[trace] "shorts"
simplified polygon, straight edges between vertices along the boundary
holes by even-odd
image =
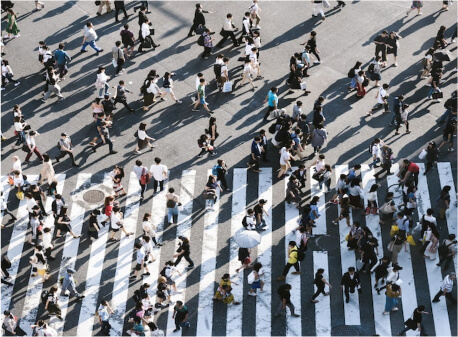
[[[38,269],[38,275],[43,276],[46,274],[46,269]]]
[[[206,105],[206,102],[204,98],[201,98],[199,102],[200,102],[200,104]]]
[[[136,272],[137,271],[140,271],[142,266],[140,265],[142,264],[137,263],[135,267]]]
[[[174,282],[170,277],[166,277],[167,279],[167,284],[170,285],[174,285],[175,284],[175,280]]]
[[[261,288],[261,284],[260,280],[258,280],[254,281],[251,285],[251,289],[259,289]]]
[[[371,75],[371,79],[372,81],[376,81],[381,80],[381,75],[376,73],[372,73]]]
[[[287,166],[285,165],[280,165],[281,169],[281,170],[286,171],[287,170]]]
[[[126,48],[126,49],[130,47],[134,47],[134,43],[133,42],[128,44],[123,44],[124,48]]]
[[[172,92],[172,88],[163,88],[163,92],[164,91],[168,93],[171,93]]]
[[[449,141],[448,136],[443,136],[443,141],[448,143],[451,144],[453,143],[453,137],[451,137]]]

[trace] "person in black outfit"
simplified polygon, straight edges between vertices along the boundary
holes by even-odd
[[[12,286],[14,285],[6,280],[9,279],[10,275],[8,271],[9,267],[10,269],[12,265],[9,259],[6,254],[2,256],[1,263],[1,268],[2,274],[1,283],[6,284],[10,286]]]
[[[288,306],[291,312],[291,316],[295,317],[299,317],[300,315],[295,313],[295,308],[290,299],[291,296],[290,291],[293,287],[289,284],[285,284],[281,286],[280,286],[277,292],[279,294],[281,302],[275,315],[277,317],[281,315],[285,315],[286,313],[286,306]]]
[[[291,56],[289,65],[290,71],[289,77],[287,81],[287,84],[290,85],[292,84],[294,78],[301,73],[297,65],[299,61],[300,64],[301,58],[301,54],[297,52],[292,56]]]
[[[341,281],[341,286],[346,298],[346,303],[349,303],[350,300],[349,293],[353,293],[355,292],[355,288],[359,288],[358,289],[359,294],[361,291],[361,283],[360,281],[359,274],[356,272],[354,267],[349,267],[347,272],[343,274]]]
[[[266,131],[263,129],[261,129],[260,132],[261,144],[260,142],[262,149],[262,160],[265,162],[269,162],[269,160],[267,158],[267,154],[268,140],[266,135]]]
[[[188,37],[192,37],[196,31],[196,29],[200,26],[205,26],[206,21],[205,20],[204,13],[209,13],[211,14],[213,12],[203,10],[202,8],[203,8],[201,4],[197,2],[196,6],[195,15],[194,14],[193,24],[188,34]]]
[[[146,14],[150,14],[151,12],[147,9],[149,8],[148,5],[148,1],[140,1],[141,4],[137,6],[134,6],[134,12],[135,12],[139,9],[141,9],[141,7],[145,7],[146,11]]]
[[[406,331],[411,330],[416,330],[418,329],[420,333],[420,336],[427,336],[422,321],[422,314],[430,314],[427,312],[423,310],[425,310],[425,306],[423,305],[419,305],[414,311],[412,315],[412,319],[405,321],[411,323],[398,333],[399,336],[403,336]]]
[[[321,293],[326,296],[327,296],[331,293],[325,291],[325,285],[327,284],[331,290],[331,286],[323,276],[324,270],[325,269],[319,268],[315,275],[314,282],[315,286],[316,284],[317,290],[310,300],[313,304],[318,302],[316,299],[319,295]]]
[[[120,80],[116,90],[116,96],[115,103],[119,103],[123,104],[132,114],[135,110],[136,109],[132,109],[127,103],[126,92],[128,93],[132,93],[131,91],[126,88],[125,87],[125,82],[122,80]]]
[[[174,263],[174,266],[177,266],[180,262],[184,256],[185,260],[190,264],[187,268],[188,270],[194,268],[194,262],[191,260],[190,255],[190,248],[189,239],[185,237],[181,236],[177,237],[183,242],[179,244],[180,246],[177,251],[178,254],[174,254],[176,255],[172,256],[177,258]]]
[[[114,1],[115,9],[115,21],[119,23],[118,16],[119,11],[123,11],[124,15],[124,19],[128,19],[129,16],[126,11],[124,1]]]
[[[109,149],[109,153],[111,154],[115,154],[118,152],[113,150],[113,143],[111,140],[107,122],[106,121],[102,121],[101,126],[101,134],[100,132],[102,142],[97,144],[92,147],[94,152],[96,152],[96,149],[101,146],[107,143],[108,143]]]
[[[388,37],[388,32],[385,30],[383,30],[382,33],[375,38],[374,41],[376,45],[375,54],[375,59],[379,54],[381,51],[382,55],[382,62],[385,64],[387,60],[386,57],[386,49],[387,49],[386,45],[386,41]]]
[[[253,169],[253,171],[258,173],[262,171],[259,168],[259,163],[261,159],[262,153],[262,147],[261,143],[262,141],[261,137],[255,137],[252,143],[251,148],[251,154],[250,161],[247,163],[248,167]]]
[[[365,273],[367,272],[366,268],[367,262],[368,264],[370,260],[369,270],[371,270],[373,266],[377,263],[377,255],[374,249],[378,251],[378,241],[375,237],[370,237],[368,241],[361,247],[361,259],[363,263],[363,265],[360,270]]]
[[[306,187],[307,174],[307,170],[305,165],[304,164],[300,164],[298,169],[297,169],[291,174],[293,175],[298,179],[301,185],[300,187],[301,189]]]
[[[138,23],[140,28],[140,30],[143,23],[148,21],[146,14],[147,11],[145,6],[141,6],[138,18]],[[141,34],[142,33],[138,34],[141,35]]]
[[[100,230],[97,218],[101,213],[100,210],[96,209],[94,210],[93,210],[90,216],[89,221],[88,233],[92,243],[93,239],[97,240],[99,231]]]

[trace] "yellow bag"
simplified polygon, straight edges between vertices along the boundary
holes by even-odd
[[[391,228],[390,232],[390,236],[392,237],[399,232],[399,227],[396,225],[392,225]]]
[[[24,192],[20,191],[19,190],[16,194],[16,196],[19,200],[23,200],[24,198]]]
[[[407,241],[410,245],[415,246],[416,244],[412,236],[413,235],[408,235],[407,237]]]
[[[349,239],[350,233],[345,236],[345,241],[348,241]]]

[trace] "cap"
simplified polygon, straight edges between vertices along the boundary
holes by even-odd
[[[65,136],[66,138],[67,134],[65,133],[61,133],[61,136],[64,137]]]
[[[259,202],[260,204],[264,204],[267,203],[267,200],[263,199],[260,199]]]
[[[67,273],[74,274],[76,271],[73,269],[69,268],[65,271],[67,271]]]

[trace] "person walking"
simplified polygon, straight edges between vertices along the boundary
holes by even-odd
[[[180,246],[177,251],[178,254],[176,254],[172,257],[176,258],[174,265],[175,267],[179,264],[183,257],[189,264],[188,267],[185,269],[189,270],[193,268],[194,268],[194,262],[191,260],[190,255],[190,243],[188,238],[181,236],[177,237],[182,241],[179,245]]]
[[[321,17],[323,21],[326,19],[323,9],[323,1],[321,0],[311,0],[313,4],[313,12],[312,17],[317,17],[319,12],[321,15]]]
[[[124,15],[124,20],[126,20],[128,19],[130,15],[127,14],[125,7],[125,1],[114,1],[115,9],[115,21],[119,23],[118,16],[119,11],[123,11]]]
[[[387,54],[392,54],[393,56],[393,66],[396,67],[398,66],[397,59],[397,55],[399,43],[399,39],[403,38],[396,32],[395,31],[391,31],[386,41],[387,50]]]
[[[423,1],[421,0],[417,0],[419,1],[414,0],[413,2],[412,0],[412,4],[409,10],[407,10],[406,15],[407,16],[409,16],[410,12],[416,9],[417,9],[417,15],[422,15],[421,9],[423,6]]]
[[[298,256],[298,248],[295,241],[290,241],[288,247],[288,256],[289,258],[287,263],[285,267],[284,266],[283,274],[277,278],[277,281],[280,281],[285,280],[288,273],[291,267],[294,266],[295,270],[296,271],[291,273],[298,276],[301,272],[300,271]]]
[[[222,188],[227,191],[230,191],[226,180],[226,176],[228,168],[227,165],[224,160],[220,159],[218,159],[216,164],[212,169],[212,174],[216,176],[217,177],[217,181],[219,181]]]
[[[293,287],[289,284],[283,284],[285,285],[282,285],[278,288],[277,292],[280,298],[280,304],[275,315],[276,317],[284,315],[286,315],[286,307],[290,308],[291,316],[296,317],[300,317],[300,315],[295,313],[295,308],[293,304],[290,299],[291,295],[290,291]]]
[[[128,93],[132,94],[132,91],[131,91],[125,87],[125,82],[122,80],[120,80],[115,92],[114,96],[116,97],[115,100],[115,104],[119,103],[123,104],[125,108],[129,110],[130,113],[133,113],[135,110],[128,105],[127,100],[126,93]],[[116,87],[111,87],[114,88]]]
[[[107,301],[106,300],[102,300],[100,305],[97,311],[97,315],[100,323],[101,325],[101,331],[104,335],[109,336],[110,332],[111,326],[109,322],[109,318],[110,314],[114,314],[114,312]]]
[[[256,136],[252,142],[251,147],[251,151],[250,160],[247,164],[249,169],[253,169],[253,171],[257,173],[262,172],[259,168],[259,163],[260,163],[263,150],[261,147],[261,137]]]
[[[2,327],[4,331],[4,336],[26,336],[27,334],[25,331],[20,328],[18,320],[18,317],[12,314],[8,309],[3,312],[4,318],[2,323]]]
[[[188,321],[189,317],[189,311],[182,301],[177,301],[172,315],[172,319],[175,319],[175,328],[172,332],[177,332],[182,328],[180,327],[185,327],[189,330],[190,324]]]
[[[133,32],[129,29],[129,25],[125,23],[123,31],[122,29],[120,33],[120,34],[124,49],[124,53],[127,57],[131,57],[133,55],[135,42],[135,38]],[[130,52],[129,54],[129,50],[130,48]]]
[[[382,286],[385,282],[385,279],[388,275],[388,269],[391,261],[389,257],[385,256],[384,256],[371,268],[371,273],[375,273],[375,283],[374,288],[377,289],[378,287],[378,283],[381,279],[381,282]]]
[[[387,92],[389,85],[385,82],[380,89],[378,91],[375,98],[377,99],[377,103],[375,105],[370,111],[366,113],[368,117],[369,116],[372,116],[375,111],[379,110],[383,105],[384,109],[384,113],[389,113],[388,95]]]
[[[98,6],[97,16],[101,16],[102,15],[103,7],[106,6],[106,13],[110,13],[112,10],[110,1],[109,0],[107,1],[100,1],[99,8]]]
[[[220,48],[222,47],[224,42],[230,37],[233,43],[233,47],[238,47],[239,45],[236,38],[234,34],[238,29],[239,28],[236,28],[232,21],[232,14],[228,13],[226,17],[222,30],[221,29],[222,40],[220,40],[216,46]]]
[[[43,157],[39,151],[36,145],[35,136],[39,135],[37,131],[31,130],[26,137],[26,145],[28,148],[28,153],[24,161],[26,163],[30,163],[30,159],[33,153],[35,153],[40,161],[43,161]]]
[[[59,155],[55,157],[56,162],[60,162],[60,158],[61,159],[67,155],[69,155],[72,161],[72,166],[79,166],[75,161],[74,155],[73,154],[74,148],[70,137],[65,133],[61,133],[61,138],[58,143],[60,148],[60,153]]]
[[[146,187],[150,179],[150,174],[146,166],[143,166],[143,164],[141,160],[136,160],[133,170],[136,175],[140,185],[141,189],[141,193],[140,200],[143,200]]]
[[[169,225],[176,223],[175,219],[176,220],[178,216],[178,208],[181,204],[179,201],[179,196],[173,192],[176,190],[172,187],[168,189],[168,193],[166,195],[166,200],[167,216]]]
[[[422,322],[422,314],[429,314],[429,313],[425,311],[425,305],[421,305],[416,308],[412,314],[411,318],[406,321],[405,323],[406,327],[398,333],[399,336],[403,336],[407,330],[418,330],[419,333],[420,331],[420,336],[428,336],[428,335],[425,331],[424,326]]]
[[[8,8],[7,11],[7,17],[8,21],[6,29],[7,35],[3,38],[6,39],[11,39],[12,37],[17,38],[15,37],[20,37],[20,33],[19,35],[20,30],[17,24],[17,16],[15,12],[14,12],[12,8]]]
[[[65,50],[64,52],[65,45],[64,43],[60,43],[57,50],[54,51],[54,56],[59,69],[59,79],[60,81],[65,80],[65,76],[68,72],[67,64],[71,61],[71,58]]]
[[[46,101],[52,93],[57,94],[55,95],[59,97],[58,102],[63,101],[64,99],[63,95],[61,93],[61,89],[59,85],[58,84],[58,77],[55,73],[54,67],[50,66],[47,71],[46,76],[47,91],[46,92],[43,96],[41,100],[42,102],[46,102]]]
[[[358,273],[356,272],[354,267],[349,267],[347,272],[344,273],[341,280],[341,285],[342,289],[344,292],[346,300],[346,303],[349,303],[350,299],[350,297],[349,293],[354,293],[356,288],[357,288],[359,293],[361,293],[361,283],[360,278]]]
[[[448,299],[455,305],[457,304],[457,300],[453,296],[452,292],[455,280],[456,280],[456,274],[455,272],[451,272],[450,274],[445,277],[441,283],[440,289],[431,302],[435,303],[439,302],[441,296],[445,296]]]
[[[58,303],[58,287],[56,286],[52,286],[49,291],[48,294],[46,301],[45,308],[43,309],[48,310],[49,315],[56,315],[58,319],[62,321],[63,320],[62,316],[62,312],[60,307]]]
[[[331,293],[329,291],[325,293],[325,285],[328,285],[330,291],[332,287],[330,284],[323,275],[325,270],[321,268],[319,268],[315,275],[314,282],[315,286],[316,284],[317,290],[310,300],[313,303],[318,303],[319,301],[315,299],[319,296],[320,292],[321,293],[326,296],[327,296]]]
[[[89,219],[88,234],[90,238],[91,242],[98,239],[98,234],[100,230],[100,226],[98,222],[98,217],[101,213],[100,210],[96,209],[91,212]]]
[[[111,234],[108,240],[109,241],[119,241],[119,239],[115,237],[116,233],[121,229],[127,237],[134,234],[133,232],[127,232],[125,228],[124,229],[124,224],[123,213],[119,211],[121,210],[119,206],[114,206],[112,212],[110,216],[110,224],[111,222],[110,232]]]
[[[101,127],[100,134],[102,142],[96,144],[92,146],[92,148],[95,153],[97,148],[102,146],[103,145],[108,144],[109,148],[109,154],[115,154],[118,152],[113,150],[113,142],[111,139],[110,135],[109,128],[111,125],[106,121],[102,121],[101,123]]]
[[[173,81],[172,76],[177,75],[173,72],[165,72],[163,79],[163,86],[164,90],[162,94],[161,95],[161,100],[164,101],[167,99],[165,97],[168,93],[176,103],[177,104],[182,104],[182,101],[177,99],[173,91]]]
[[[76,283],[74,279],[73,275],[76,271],[72,268],[68,268],[65,273],[63,279],[61,290],[61,296],[70,297],[74,295],[75,295],[77,300],[82,300],[85,296],[86,295],[82,295],[76,291]],[[69,292],[69,294],[66,293],[67,289]]]
[[[205,99],[205,90],[207,82],[206,82],[204,78],[201,78],[199,81],[200,83],[197,91],[198,97],[192,109],[193,113],[194,112],[200,111],[196,108],[201,104],[202,104],[204,108],[208,113],[213,114],[214,112],[209,109],[207,103]]]
[[[400,286],[396,283],[391,283],[393,284],[388,284],[386,287],[386,300],[385,307],[383,313],[383,315],[388,315],[392,312],[398,311],[400,309],[396,306],[398,302],[396,299],[402,295],[402,291]]]
[[[401,251],[402,250],[402,246],[404,246],[405,250],[405,252],[407,252],[406,241],[406,234],[400,230],[400,231],[391,238],[391,241],[389,246],[389,250],[392,251],[392,262],[393,266],[398,264],[398,255]],[[402,214],[401,217],[403,216]]]
[[[382,65],[385,66],[387,61],[386,56],[386,52],[387,46],[386,46],[388,35],[388,31],[384,30],[383,30],[381,34],[377,36],[374,40],[375,46],[376,44],[375,53],[375,59],[381,52],[382,61]]]
[[[112,49],[112,62],[115,67],[116,67],[115,72],[115,76],[118,76],[122,74],[123,66],[125,62],[125,56],[122,48],[121,47],[121,41],[117,41],[116,40],[115,45]]]
[[[442,246],[446,249],[443,249],[443,253],[441,255],[441,251],[439,247],[439,255],[440,259],[438,264],[437,264],[440,268],[445,261],[444,269],[447,270],[454,257],[456,254],[456,248],[455,246],[457,242],[455,239],[456,238],[455,234],[449,234],[448,238],[442,242]]]
[[[198,34],[197,33],[196,29],[200,27],[200,29],[204,27],[206,23],[204,14],[211,14],[214,12],[203,10],[202,4],[198,3],[196,5],[195,16],[194,14],[193,24],[190,29],[188,34],[187,37],[191,37],[195,34],[194,33]]]
[[[8,79],[8,82],[14,83],[14,86],[17,86],[21,83],[18,81],[13,79],[14,74],[10,66],[9,65],[9,61],[5,60],[2,60],[1,62],[2,80],[1,91],[5,90],[6,84],[6,79]]]
[[[327,144],[327,132],[324,128],[323,124],[318,124],[312,133],[312,139],[311,144],[314,149],[313,156],[320,152],[322,147],[326,144]]]
[[[167,166],[161,164],[161,158],[157,157],[154,160],[154,164],[151,165],[150,169],[150,173],[153,179],[153,184],[154,194],[157,193],[158,184],[161,192],[164,190],[164,180],[168,179],[168,171]]]
[[[47,153],[43,153],[42,155],[43,159],[43,164],[42,168],[40,172],[40,178],[37,184],[39,185],[43,184],[45,180],[50,184],[55,180],[55,172],[50,157]]]
[[[97,46],[95,41],[96,41],[98,37],[91,22],[87,22],[84,30],[85,30],[82,43],[81,44],[82,46],[80,52],[82,53],[87,52],[86,48],[88,45],[92,48],[98,53],[103,52],[103,49],[102,49]]]
[[[136,261],[136,264],[134,274],[129,278],[133,279],[137,279],[138,275],[141,271],[143,268],[144,272],[140,275],[143,276],[148,276],[150,275],[148,267],[147,258],[148,254],[147,256],[145,249],[140,242],[136,242],[134,245],[134,249]]]
[[[205,30],[203,34],[202,33],[203,38],[203,42],[204,50],[203,54],[201,56],[202,59],[209,59],[207,58],[211,55],[211,51],[213,47],[213,42],[216,40],[210,36],[215,33],[211,31],[210,28],[205,28]]]
[[[268,102],[268,108],[263,120],[266,121],[270,115],[271,111],[277,110],[278,108],[278,95],[277,97],[278,88],[276,87],[272,87],[268,93],[264,101],[262,102],[264,103]]]
[[[454,150],[453,146],[454,138],[457,132],[457,120],[455,119],[451,119],[447,124],[443,131],[443,140],[437,149],[438,151],[446,144],[448,144],[447,152],[453,152]]]
[[[105,94],[106,95],[110,95],[109,91],[108,93],[109,88],[109,84],[107,82],[110,78],[110,76],[106,75],[105,71],[105,67],[101,66],[100,65],[97,72],[97,76],[95,84],[96,89],[98,89],[98,97],[99,99],[103,99]]]

